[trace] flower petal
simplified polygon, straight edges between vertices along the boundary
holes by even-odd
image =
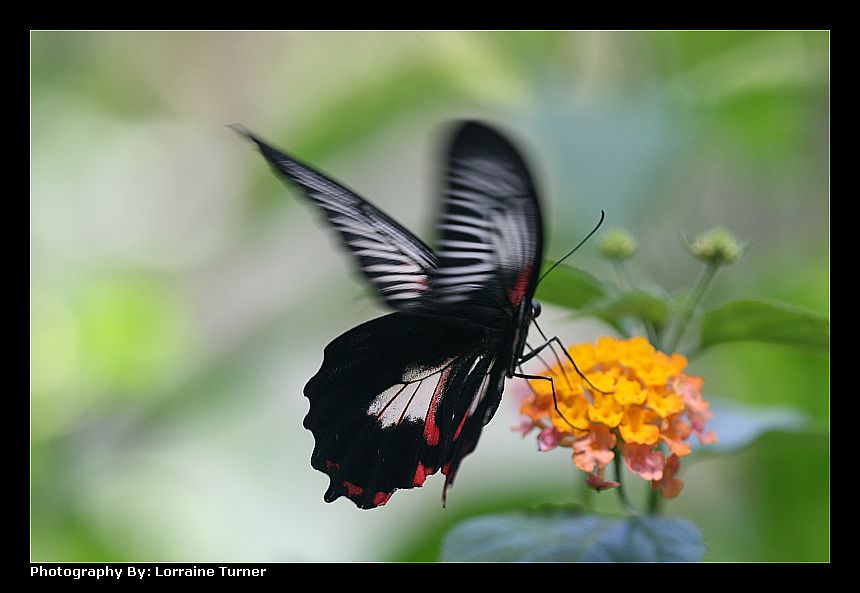
[[[666,498],[675,498],[682,491],[685,481],[675,478],[680,468],[680,458],[673,454],[666,463],[664,468],[662,477],[656,480],[652,480],[652,489],[659,489],[661,495]]]
[[[553,425],[541,431],[538,437],[538,446],[540,451],[548,451],[557,447],[561,439],[562,435]]]
[[[619,427],[620,434],[625,442],[630,443],[637,443],[651,446],[658,442],[660,437],[660,428],[653,423],[656,418],[656,414],[652,411],[639,405],[632,405],[627,407],[624,417]]]
[[[637,381],[631,380],[624,377],[621,377],[617,380],[613,394],[614,399],[621,405],[625,406],[633,404],[641,404],[645,402],[648,392],[642,389],[641,384]]]
[[[685,405],[681,397],[672,391],[668,391],[665,387],[653,387],[649,392],[647,398],[647,406],[656,412],[662,417],[666,417],[684,410]]]
[[[603,425],[596,424],[591,426],[587,435],[574,441],[573,446],[573,461],[581,471],[593,472],[595,465],[600,469],[606,467],[615,457],[614,449],[616,442],[616,438],[609,428]]]
[[[594,396],[594,404],[588,408],[588,417],[592,422],[601,423],[612,428],[616,427],[621,421],[624,415],[624,409],[615,399],[611,394],[603,394],[598,392]]]
[[[679,414],[670,418],[664,419],[661,431],[661,437],[667,444],[671,452],[678,456],[684,456],[690,454],[692,450],[690,446],[686,441],[690,436],[692,432],[692,427],[681,418]]]
[[[577,397],[568,399],[563,401],[559,400],[558,405],[559,409],[564,416],[563,419],[553,408],[550,413],[550,419],[553,425],[562,432],[572,432],[571,423],[576,429],[587,430],[590,426],[588,415],[590,403],[585,395],[578,395]]]
[[[588,473],[586,480],[588,486],[598,491],[619,487],[621,485],[618,481],[607,480],[594,473]]]
[[[661,480],[665,463],[665,459],[662,453],[658,450],[653,450],[650,445],[646,445],[625,443],[622,448],[625,462],[629,470],[648,480]]]

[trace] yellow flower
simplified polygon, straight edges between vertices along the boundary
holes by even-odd
[[[661,417],[666,417],[684,410],[684,403],[679,395],[665,387],[653,387],[649,392],[647,398],[647,406],[654,411]]]
[[[624,409],[610,393],[597,393],[594,396],[594,404],[588,407],[588,416],[594,423],[601,423],[608,427],[613,428],[619,425],[624,415]]]
[[[633,368],[644,368],[652,363],[655,348],[643,337],[635,337],[628,340],[623,344],[622,353],[619,361],[623,366]]]
[[[559,401],[559,409],[563,417],[556,413],[552,406],[551,421],[559,430],[563,431],[571,432],[571,425],[577,429],[586,430],[590,427],[589,413],[590,405],[586,396],[582,394],[577,394],[568,398],[563,401]]]
[[[622,349],[614,338],[608,337],[602,337],[597,340],[596,355],[599,363],[600,363],[605,367],[616,363]]]
[[[680,458],[691,452],[688,440],[694,433],[702,443],[716,442],[716,436],[704,426],[712,415],[701,393],[702,378],[683,374],[688,362],[683,355],[675,353],[670,355],[657,351],[643,336],[624,339],[600,337],[595,344],[587,343],[572,346],[567,350],[584,376],[580,376],[569,362],[546,370],[542,374],[554,377],[555,403],[550,381],[529,380],[530,392],[522,401],[521,410],[529,426],[538,427],[540,450],[548,450],[558,446],[573,448],[575,466],[589,474],[588,483],[597,490],[609,487],[602,472],[616,455],[622,455],[628,468],[649,481],[666,497],[677,496],[683,482],[674,478],[680,467]],[[556,402],[561,415],[555,410]]]
[[[640,404],[644,403],[648,395],[648,391],[637,381],[628,379],[622,376],[617,382],[614,391],[612,395],[617,402],[623,406],[627,406],[633,404]]]
[[[590,343],[585,343],[583,344],[575,345],[568,348],[568,352],[580,368],[581,370],[590,369],[598,364],[598,360],[595,346]]]
[[[646,445],[653,445],[659,441],[660,437],[660,428],[652,423],[657,416],[652,410],[636,405],[630,405],[624,413],[624,421],[619,428],[623,440],[628,443],[636,443]]]

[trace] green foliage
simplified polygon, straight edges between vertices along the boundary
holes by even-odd
[[[631,317],[653,323],[657,331],[661,331],[668,319],[671,305],[670,300],[666,297],[642,290],[631,290],[618,293],[598,301],[578,311],[577,317],[593,316],[601,319],[615,328],[623,328],[623,321]]]
[[[580,269],[562,264],[557,266],[552,272],[541,281],[536,295],[537,299],[572,309],[581,309],[608,295],[612,290],[591,274]],[[554,262],[544,261],[544,268],[548,269]]]
[[[636,516],[617,518],[592,515],[548,514],[512,514],[481,517],[469,520],[455,527],[445,539],[441,560],[452,562],[482,562],[503,561],[526,562],[688,562],[701,560],[705,551],[700,532],[691,522],[682,519],[650,516]]]
[[[741,300],[727,303],[704,314],[701,325],[701,343],[703,347],[729,342],[746,341],[755,341],[792,346],[823,352],[829,351],[829,320],[826,316],[800,309],[785,303],[770,302],[755,300]]]

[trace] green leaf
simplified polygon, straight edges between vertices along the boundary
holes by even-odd
[[[627,317],[634,316],[641,319],[650,321],[656,326],[658,330],[664,326],[667,320],[669,312],[669,305],[667,301],[654,294],[645,291],[637,290],[614,295],[600,300],[580,310],[576,316],[594,316],[600,318],[614,326],[619,326],[622,320]]]
[[[536,294],[536,299],[573,309],[581,309],[607,296],[612,291],[599,280],[587,272],[571,266],[559,265],[545,278],[541,282]],[[545,259],[543,267],[545,271],[554,263]]]
[[[729,302],[704,314],[701,325],[701,348],[720,343],[736,341],[756,341],[794,346],[823,351],[829,351],[829,317],[797,308],[789,304],[751,300]]]
[[[686,520],[666,517],[644,516],[621,518],[563,513],[546,514],[511,514],[484,516],[468,520],[458,525],[447,535],[443,545],[441,560],[475,562],[498,561],[527,562],[670,562],[700,561],[705,551],[699,528]]]
[[[707,397],[711,404],[710,410],[713,414],[712,419],[708,421],[706,429],[711,430],[718,436],[718,442],[702,446],[696,438],[689,440],[694,450],[703,453],[725,453],[737,451],[753,443],[765,434],[775,432],[799,432],[808,431],[814,427],[809,418],[798,410],[785,406],[750,406],[724,400]]]

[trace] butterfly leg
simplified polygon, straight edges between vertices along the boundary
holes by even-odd
[[[533,357],[537,357],[550,374],[554,374],[551,368],[544,358],[540,354],[539,352],[534,353],[535,349],[527,341],[526,344],[529,350],[529,358]],[[558,367],[561,371],[562,376],[563,376],[568,387],[572,387],[570,380],[563,366],[560,358],[553,348],[550,349],[556,361]]]
[[[514,373],[512,376],[529,380],[545,380],[549,381],[551,386],[553,397],[554,409],[563,420],[574,429],[576,428],[564,415],[559,408],[554,383],[552,377],[540,375],[532,375],[521,373]]]
[[[557,367],[560,371],[566,382],[568,387],[572,387],[570,379],[562,363],[560,358],[553,347],[551,341],[546,341],[545,343],[535,348],[531,346],[528,342],[526,344],[529,350],[520,360],[520,364],[528,361],[535,357],[539,359],[549,371],[551,373],[555,374],[550,368],[546,361],[539,353],[548,347],[556,361]]]
[[[556,335],[555,337],[549,339],[543,344],[534,349],[530,352],[522,357],[519,362],[521,363],[525,362],[538,355],[545,348],[550,347],[550,349],[555,355],[555,351],[552,347],[553,343],[557,344],[562,351],[573,366],[578,375],[594,390],[604,394],[612,393],[600,389],[593,385],[587,377],[582,373],[569,353],[564,347],[560,340]]]

